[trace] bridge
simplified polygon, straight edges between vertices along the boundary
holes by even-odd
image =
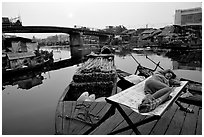
[[[69,34],[70,38],[71,55],[72,57],[83,56],[89,53],[89,51],[84,49],[86,49],[89,47],[86,47],[83,43],[82,35],[88,35],[95,36],[99,37],[99,46],[102,47],[110,38],[114,36],[114,34],[113,33],[109,33],[101,30],[102,31],[94,31],[86,29],[74,28],[65,27],[47,26],[4,26],[3,24],[2,29],[2,33],[64,33]],[[80,48],[80,51],[77,50]]]
[[[89,35],[100,36],[98,37],[103,36],[113,36],[114,34],[103,31],[92,31],[87,29],[73,28],[64,27],[48,26],[2,26],[2,32],[5,33],[65,33],[70,34],[79,33],[83,33],[83,35]]]

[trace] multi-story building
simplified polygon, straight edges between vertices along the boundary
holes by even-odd
[[[183,25],[181,26],[190,25],[202,25],[202,8],[200,7],[196,8],[185,9],[181,10],[181,9],[175,11],[175,19],[174,24],[177,25]]]

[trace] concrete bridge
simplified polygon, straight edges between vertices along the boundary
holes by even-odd
[[[72,28],[64,27],[46,26],[2,26],[2,33],[64,33],[69,34],[70,38],[71,56],[74,58],[81,57],[91,52],[89,47],[86,46],[83,42],[82,36],[85,35],[98,36],[99,38],[99,46],[102,47],[110,38],[114,36],[114,34],[105,32],[103,31],[93,31],[86,29]]]

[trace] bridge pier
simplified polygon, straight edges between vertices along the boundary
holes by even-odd
[[[99,36],[99,45],[101,49],[104,45],[106,45],[107,42],[108,44],[109,36]]]
[[[83,56],[89,54],[91,51],[90,45],[86,45],[83,43],[82,34],[85,35],[98,36],[99,38],[99,44],[100,48],[104,46],[106,44],[110,42],[110,37],[114,36],[113,35],[113,34],[107,32],[95,31],[73,28],[62,27],[48,26],[7,26],[3,25],[2,28],[2,33],[65,33],[70,35],[70,45],[71,57],[74,58],[83,58]]]
[[[84,57],[82,56],[84,56],[91,53],[90,47],[88,46],[83,45],[82,33],[71,33],[70,36],[70,45],[71,57],[74,58],[80,59]]]

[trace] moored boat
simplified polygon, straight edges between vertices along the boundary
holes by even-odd
[[[114,63],[114,55],[110,54],[92,54],[88,56],[88,60],[82,64],[82,65],[76,72],[73,77],[73,79],[69,85],[68,85],[63,94],[59,100],[57,107],[55,119],[55,134],[87,134],[94,130],[98,126],[109,117],[114,114],[114,110],[112,109],[110,104],[106,103],[105,98],[117,93],[117,74]]]
[[[56,134],[76,134],[80,135],[85,134],[89,134],[102,124],[108,118],[115,113],[109,104],[104,101],[104,98],[114,94],[117,92],[117,86],[123,90],[136,84],[130,82],[125,79],[126,76],[130,76],[131,74],[124,71],[118,69],[113,71],[114,72],[116,71],[117,76],[115,79],[114,85],[110,93],[107,89],[105,89],[109,87],[103,88],[105,92],[101,92],[100,86],[104,84],[98,84],[94,86],[90,86],[90,83],[94,84],[94,81],[98,80],[99,81],[104,80],[111,81],[110,75],[99,75],[98,71],[101,72],[101,68],[99,64],[103,64],[99,58],[111,59],[113,56],[109,54],[107,55],[103,54],[99,55],[94,54],[89,56],[89,59],[84,63],[82,65],[77,71],[73,77],[73,81],[68,85],[60,99],[57,107],[55,119],[55,128]],[[140,64],[136,72],[137,72],[136,76],[140,75],[141,76],[147,77],[147,75],[152,75],[154,70],[155,71],[159,64],[157,64],[155,70],[144,67]],[[117,82],[116,80],[118,76],[121,79]],[[92,95],[95,95],[95,98],[93,100]],[[95,60],[95,63],[91,63],[91,62]]]
[[[49,65],[53,63],[53,53],[51,52],[40,50],[37,42],[32,42],[32,40],[27,38],[19,37],[15,36],[11,36],[3,35],[3,39],[2,58],[2,71],[3,79],[6,78],[24,74],[30,71],[40,70],[44,68],[44,67],[48,67]]]

